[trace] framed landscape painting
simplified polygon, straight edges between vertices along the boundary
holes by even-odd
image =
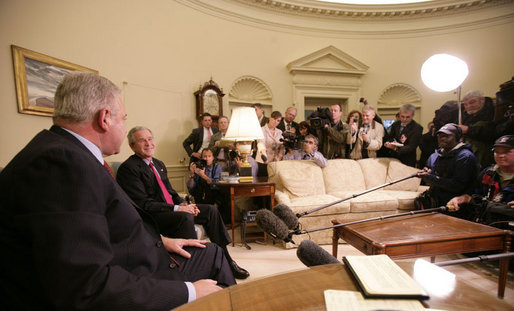
[[[89,68],[74,64],[17,46],[11,45],[13,58],[15,79],[18,108],[19,113],[47,116],[52,116],[54,107],[54,94],[57,87],[64,76],[74,71],[80,71],[98,73],[98,71]]]

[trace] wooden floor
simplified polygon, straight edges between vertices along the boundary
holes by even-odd
[[[248,250],[239,243],[239,239],[236,238],[236,247],[229,247],[229,251],[233,259],[242,267],[248,270],[250,274],[249,278],[245,280],[238,280],[238,283],[248,282],[268,276],[303,269],[307,269],[299,260],[296,255],[296,249],[284,249],[282,246],[274,245],[270,242],[267,244],[249,243],[252,249]],[[487,267],[482,263],[472,263],[444,267],[446,270],[451,272],[471,286],[475,287],[480,290],[488,292],[495,297],[497,293],[497,275],[493,269]],[[511,271],[509,274],[504,300],[514,306],[514,277]],[[338,258],[340,262],[343,255],[363,255],[358,250],[347,244],[340,244],[338,250]],[[462,255],[448,255],[436,257],[436,261],[443,261],[464,258]],[[324,249],[331,253],[331,245],[322,245]],[[405,261],[413,261],[416,259],[406,259]],[[430,258],[425,258],[428,262]],[[510,265],[514,264],[512,260]]]

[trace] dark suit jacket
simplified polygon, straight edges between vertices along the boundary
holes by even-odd
[[[416,122],[417,121],[412,120],[401,132],[401,121],[396,121],[392,124],[388,134],[386,137],[386,141],[391,142],[395,140],[401,143],[401,138],[403,134],[407,139],[403,142],[404,146],[397,149],[397,151],[390,150],[390,156],[397,158],[403,163],[410,166],[415,167],[416,165],[416,149],[419,145],[421,141],[423,127]]]
[[[278,126],[276,127],[278,128],[284,132],[286,131],[286,127],[284,118],[282,118],[282,119]],[[292,127],[296,129],[296,132],[294,133],[298,134],[298,123],[294,121],[292,121]]]
[[[170,268],[170,258],[153,226],[151,217],[141,210],[132,202],[107,171],[83,144],[63,129],[54,126],[49,130],[42,131],[12,160],[0,174],[0,247],[5,256],[0,256],[0,291],[3,297],[1,303],[8,310],[105,310],[107,305],[109,310],[167,310],[186,302],[188,295],[187,288],[178,269]]]
[[[201,128],[197,128],[193,129],[192,133],[183,141],[183,146],[189,157],[194,152],[198,152],[202,145],[204,132],[204,127],[199,127]],[[212,129],[213,135],[219,131],[217,128],[212,127]],[[191,145],[193,145],[193,148],[191,148]]]
[[[267,124],[269,120],[269,118],[265,116],[264,115],[260,122],[260,125],[261,127]]]
[[[121,164],[117,171],[116,177],[119,184],[138,206],[150,213],[159,212],[170,211],[170,205],[166,203],[164,196],[151,168],[138,156],[134,154]],[[174,204],[179,204],[184,201],[172,187],[167,176],[167,170],[163,162],[153,157],[153,162],[155,167],[159,173],[162,181],[169,193],[171,194]]]

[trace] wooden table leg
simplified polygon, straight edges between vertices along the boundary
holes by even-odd
[[[339,233],[337,229],[337,228],[333,228],[332,248],[332,254],[337,260],[338,250]]]
[[[505,289],[507,280],[508,269],[510,260],[510,258],[503,258],[499,260],[499,272],[498,287],[498,291],[497,295],[499,298],[503,298],[504,296]],[[511,233],[508,231],[506,231],[506,235],[504,241],[504,247],[503,251],[505,252],[509,252],[511,247]]]

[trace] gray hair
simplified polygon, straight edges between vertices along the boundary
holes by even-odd
[[[465,101],[470,98],[475,97],[482,98],[484,97],[484,93],[481,91],[477,90],[474,90],[467,92],[462,100],[463,101]]]
[[[314,140],[316,146],[320,145],[319,144],[319,141],[317,137],[311,134],[307,134],[309,135],[306,135],[304,139],[305,139],[309,138]]]
[[[367,104],[363,106],[362,111],[363,112],[367,111],[370,112],[374,112],[372,113],[376,114],[376,110],[374,106]]]
[[[153,135],[152,131],[148,128],[143,126],[135,126],[128,132],[127,137],[128,141],[130,146],[133,146],[136,142],[134,137],[135,133],[139,131],[146,130],[150,132],[152,136],[154,136]]]
[[[415,106],[411,104],[405,104],[400,107],[400,112],[411,112],[413,116],[415,114],[415,110],[416,110]]]
[[[54,107],[53,120],[61,119],[76,123],[81,123],[87,121],[92,120],[99,111],[105,108],[109,108],[113,114],[118,113],[118,109],[115,99],[121,92],[117,86],[109,80],[94,73],[76,72],[65,76],[57,88],[54,97]]]

